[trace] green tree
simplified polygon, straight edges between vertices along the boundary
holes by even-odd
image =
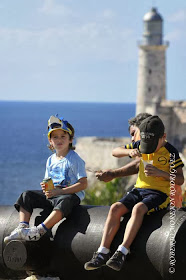
[[[85,193],[86,193],[85,198],[83,201],[83,204],[90,205],[110,205],[117,201],[121,199],[126,192],[126,187],[128,180],[128,178],[116,178],[116,179],[111,181],[111,182],[106,183],[102,182],[98,182],[95,186],[95,187],[88,188]]]

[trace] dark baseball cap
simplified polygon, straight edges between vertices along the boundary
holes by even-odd
[[[143,120],[139,127],[140,131],[141,140],[140,143],[140,152],[143,154],[149,154],[153,153],[156,149],[158,145],[159,139],[160,138],[164,135],[164,131],[165,129],[164,125],[162,121],[159,117],[155,115],[156,116],[150,116]]]

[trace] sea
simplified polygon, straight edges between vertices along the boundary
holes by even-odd
[[[20,194],[25,190],[40,189],[40,183],[44,177],[46,160],[50,156],[51,152],[47,146],[48,142],[47,137],[47,122],[50,116],[58,114],[61,117],[63,117],[71,123],[75,129],[75,143],[79,137],[88,137],[95,136],[101,138],[118,138],[128,136],[128,119],[134,116],[136,104],[132,103],[102,103],[70,102],[28,102],[0,101],[0,205],[12,205]]]

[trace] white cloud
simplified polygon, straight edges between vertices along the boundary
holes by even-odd
[[[174,29],[174,30],[166,34],[165,39],[166,40],[170,41],[168,42],[173,42],[182,40],[183,36],[183,31],[179,29]]]
[[[113,10],[109,9],[105,9],[101,14],[101,18],[102,17],[105,19],[112,19],[116,17],[116,15]]]
[[[9,48],[13,48],[12,49],[16,47],[25,46],[29,41],[29,43],[33,42],[33,43],[37,41],[39,39],[42,32],[40,31],[36,31],[24,29],[20,29],[16,28],[15,29],[7,28],[0,28],[0,38],[1,44],[0,49],[3,47],[9,46]],[[29,44],[28,47],[30,46]]]
[[[40,9],[39,7],[39,12],[40,12],[47,15],[53,15],[68,16],[73,14],[72,10],[64,5],[63,4],[57,5],[59,4],[56,4],[55,0],[44,0],[44,3],[42,7]]]
[[[31,54],[33,49],[37,57],[40,53],[41,57],[53,54],[53,57],[57,57],[61,60],[87,60],[101,59],[111,61],[121,62],[135,59],[134,54],[136,51],[136,35],[132,29],[124,29],[112,26],[110,23],[103,23],[90,22],[77,25],[66,24],[60,27],[54,28],[48,28],[40,30],[17,29],[1,28],[0,31],[0,41],[2,42],[0,46],[0,57],[1,55],[1,50],[6,51],[7,46],[13,49],[13,52],[21,50],[25,50],[26,52]]]
[[[168,22],[171,23],[173,23],[169,25],[173,27],[172,28],[166,35],[166,40],[168,40],[171,42],[175,42],[182,41],[183,44],[185,42],[186,32],[185,28],[186,20],[186,9],[184,9],[176,12],[168,17]]]
[[[185,9],[181,10],[180,10],[170,16],[169,15],[168,21],[176,23],[177,22],[182,22],[186,21],[186,9],[184,10]]]

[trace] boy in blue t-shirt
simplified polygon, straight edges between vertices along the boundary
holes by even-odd
[[[4,242],[6,243],[12,240],[21,240],[36,241],[63,218],[68,216],[75,206],[79,205],[84,196],[84,190],[87,186],[87,177],[85,169],[85,163],[75,151],[72,143],[74,135],[74,129],[71,124],[64,120],[52,115],[48,121],[48,135],[49,147],[52,151],[56,151],[48,159],[46,165],[45,178],[50,177],[52,178],[54,185],[54,189],[50,190],[45,190],[45,183],[41,181],[41,186],[42,190],[30,191],[23,192],[18,199],[14,206],[19,212],[20,221],[18,226],[9,236],[5,237]],[[49,209],[51,212],[49,216],[45,220],[45,221],[37,226],[29,228],[29,222],[34,208],[38,208]]]

